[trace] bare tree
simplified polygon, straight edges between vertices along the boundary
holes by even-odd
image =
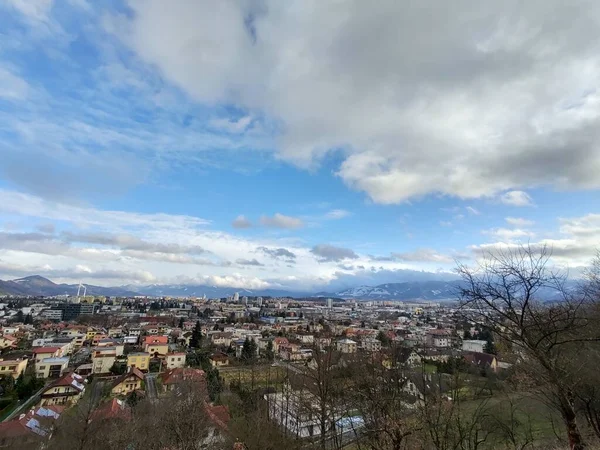
[[[457,268],[462,278],[461,295],[463,312],[473,315],[509,344],[522,362],[522,369],[527,370],[535,377],[540,387],[539,391],[560,414],[564,423],[571,448],[577,450],[585,449],[584,437],[578,421],[575,404],[576,388],[573,376],[568,376],[574,364],[572,349],[574,345],[598,342],[598,322],[589,316],[589,297],[584,295],[572,295],[565,287],[565,276],[551,270],[549,266],[550,251],[545,247],[522,246],[515,249],[501,250],[486,253],[475,270],[462,265]]]
[[[409,406],[409,396],[405,389],[408,379],[406,375],[407,368],[399,364],[394,364],[388,368],[383,365],[381,359],[370,355],[357,362],[348,396],[350,403],[348,409],[355,411],[362,419],[362,427],[356,430],[358,440],[357,447],[373,450],[399,450],[407,448],[409,438],[421,428],[415,413]]]

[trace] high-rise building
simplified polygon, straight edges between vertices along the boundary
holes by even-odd
[[[233,301],[237,303],[238,301],[239,303],[239,293],[237,292],[235,293],[234,293],[233,297]]]
[[[327,308],[332,309],[333,307],[333,300],[332,298],[328,298],[327,301]]]
[[[257,297],[257,305],[260,307],[262,307],[263,303],[263,297]]]
[[[242,299],[242,303],[245,305],[249,304],[248,303],[248,298],[247,296],[243,296]]]

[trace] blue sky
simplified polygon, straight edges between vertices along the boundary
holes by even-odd
[[[281,287],[298,290],[336,289],[356,285],[433,278],[451,278],[456,259],[472,265],[485,250],[528,243],[553,247],[553,263],[577,273],[591,260],[600,242],[600,148],[599,50],[597,41],[600,7],[565,5],[482,2],[475,8],[461,0],[449,10],[433,1],[430,8],[416,8],[409,2],[383,1],[376,10],[361,2],[247,0],[239,2],[130,1],[92,2],[88,0],[4,0],[0,10],[0,280],[37,273],[61,281],[101,284],[156,283],[199,283],[248,288]]]

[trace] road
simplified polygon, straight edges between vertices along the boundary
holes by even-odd
[[[156,378],[157,374],[155,373],[149,373],[145,375],[145,385],[146,393],[148,394],[148,398],[151,400],[155,400],[158,396],[156,384]]]

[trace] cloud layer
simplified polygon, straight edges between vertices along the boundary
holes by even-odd
[[[175,2],[166,10],[161,0],[130,3],[132,15],[114,22],[113,31],[144,61],[155,66],[171,81],[202,103],[230,103],[281,122],[276,148],[280,157],[306,168],[314,165],[329,152],[342,150],[342,161],[336,173],[350,187],[366,192],[375,202],[394,203],[434,193],[471,198],[499,195],[503,203],[523,207],[533,203],[523,189],[547,184],[560,188],[599,188],[600,95],[598,89],[600,67],[599,26],[600,4],[557,1],[531,2],[459,1],[448,4],[384,0],[375,8],[363,1],[295,1],[229,2]]]

